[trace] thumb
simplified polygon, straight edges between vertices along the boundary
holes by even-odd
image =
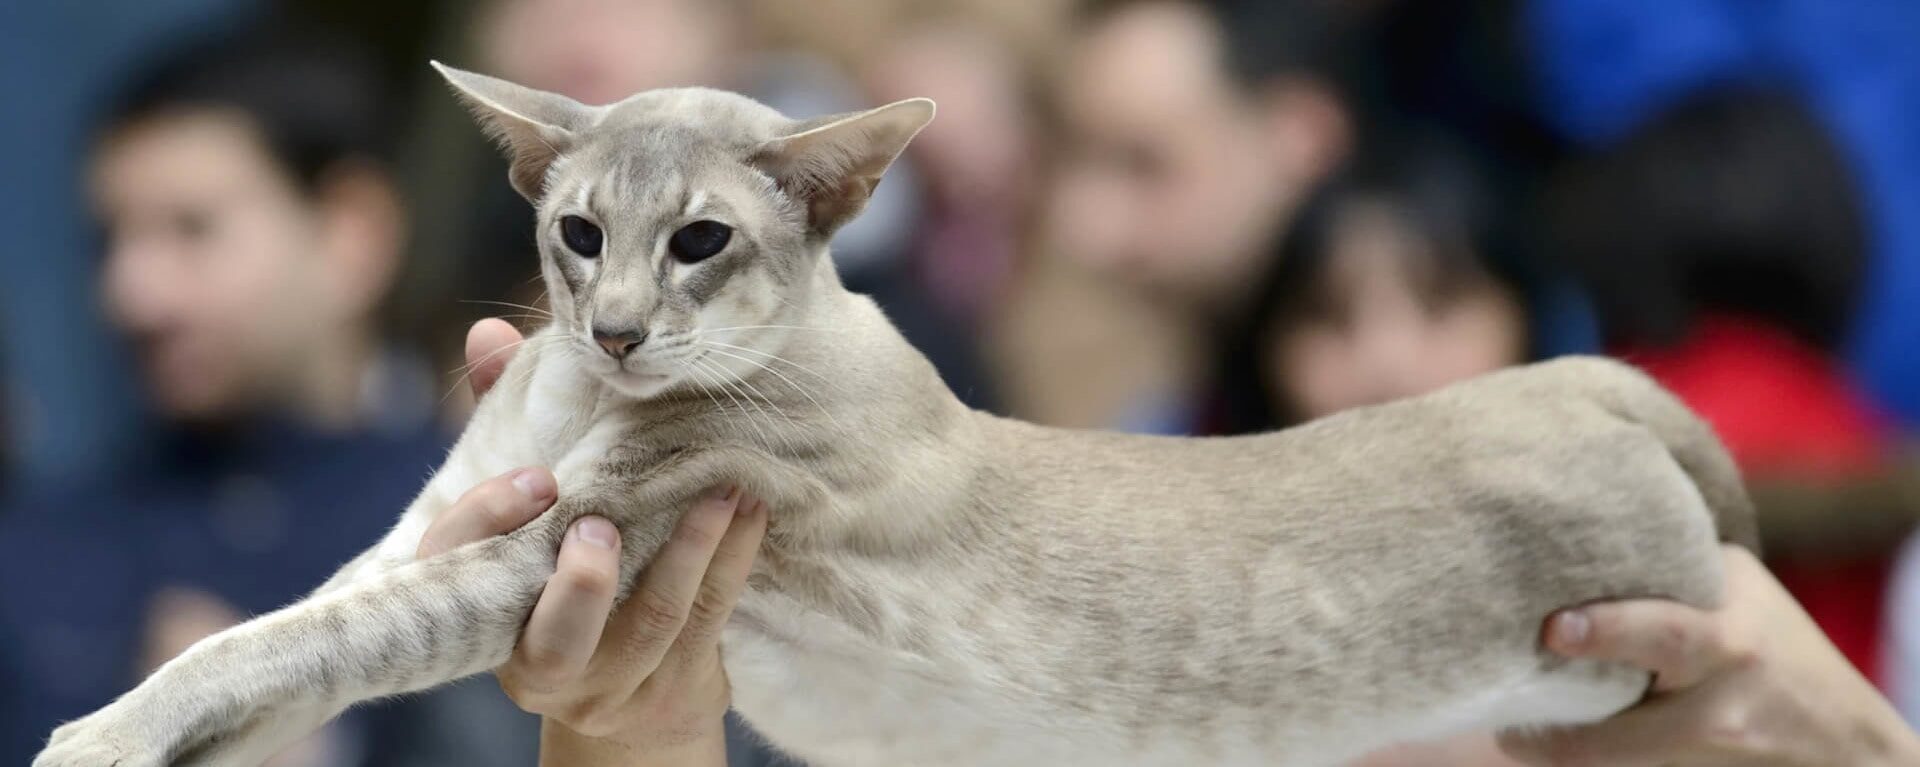
[[[511,359],[515,349],[523,340],[521,333],[509,323],[497,318],[488,318],[475,323],[470,329],[465,343],[465,354],[469,370],[468,379],[476,398],[483,396],[495,385]]]

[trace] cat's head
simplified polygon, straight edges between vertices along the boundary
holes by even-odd
[[[508,155],[512,186],[535,205],[542,270],[563,349],[618,390],[643,399],[682,385],[716,385],[715,377],[744,378],[756,368],[757,354],[777,354],[781,331],[807,303],[832,233],[861,210],[881,175],[935,112],[932,101],[917,98],[862,112],[796,121],[742,95],[701,88],[655,89],[607,106],[587,106],[562,96],[435,64]]]

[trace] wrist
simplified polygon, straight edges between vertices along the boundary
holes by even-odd
[[[717,727],[691,740],[667,746],[661,746],[635,752],[637,760],[629,763],[628,767],[725,767],[727,763],[724,730]]]
[[[543,719],[540,764],[546,767],[726,767],[726,749],[724,729],[719,723],[686,739],[677,739],[671,744],[633,743],[617,738],[597,738],[581,734],[554,719]]]

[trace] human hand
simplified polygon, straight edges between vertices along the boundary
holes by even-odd
[[[1748,551],[1730,546],[1724,549],[1726,596],[1723,608],[1710,613],[1665,600],[1637,600],[1595,604],[1558,613],[1547,621],[1546,647],[1564,656],[1624,662],[1654,672],[1656,682],[1645,701],[1601,723],[1573,728],[1501,734],[1501,746],[1512,756],[1529,765],[1837,765],[1920,764],[1920,741],[1881,695],[1844,658],[1785,590]]]
[[[524,339],[520,331],[511,324],[498,318],[489,318],[478,321],[471,326],[464,346],[467,365],[466,379],[476,399],[485,395],[497,382],[518,347]]]
[[[511,661],[496,672],[501,684],[520,707],[546,716],[542,762],[572,764],[720,764],[724,762],[723,718],[730,697],[718,654],[718,638],[744,585],[765,531],[765,504],[736,492],[718,492],[703,499],[688,511],[619,611],[610,615],[618,570],[620,539],[612,524],[599,516],[579,519],[564,538],[555,569],[523,632]],[[523,469],[480,485],[456,502],[423,536],[420,557],[518,528],[550,507],[558,493],[552,476],[543,469]],[[473,326],[466,345],[476,396],[483,395],[498,378],[521,335],[505,322],[489,319]]]
[[[656,760],[661,764],[720,763],[724,758],[722,722],[730,694],[718,652],[718,638],[744,586],[766,527],[765,504],[732,491],[711,493],[689,510],[618,611],[612,610],[619,564],[620,537],[611,522],[591,515],[576,522],[563,541],[554,570],[522,633],[511,660],[495,672],[502,686],[518,706],[548,719],[543,738],[544,762],[575,764]],[[425,532],[418,554],[423,557],[517,528],[540,514],[554,502],[553,477],[542,469],[525,469],[485,482],[462,497]]]

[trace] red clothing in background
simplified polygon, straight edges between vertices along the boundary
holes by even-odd
[[[1775,326],[1732,317],[1716,316],[1700,321],[1689,339],[1673,347],[1621,349],[1618,356],[1642,368],[1712,424],[1748,477],[1815,481],[1848,479],[1876,470],[1890,448],[1890,432],[1885,422],[1832,358]],[[1879,683],[1879,648],[1885,588],[1896,541],[1889,541],[1887,553],[1857,560],[1812,562],[1772,561],[1768,565],[1842,651],[1864,673]]]

